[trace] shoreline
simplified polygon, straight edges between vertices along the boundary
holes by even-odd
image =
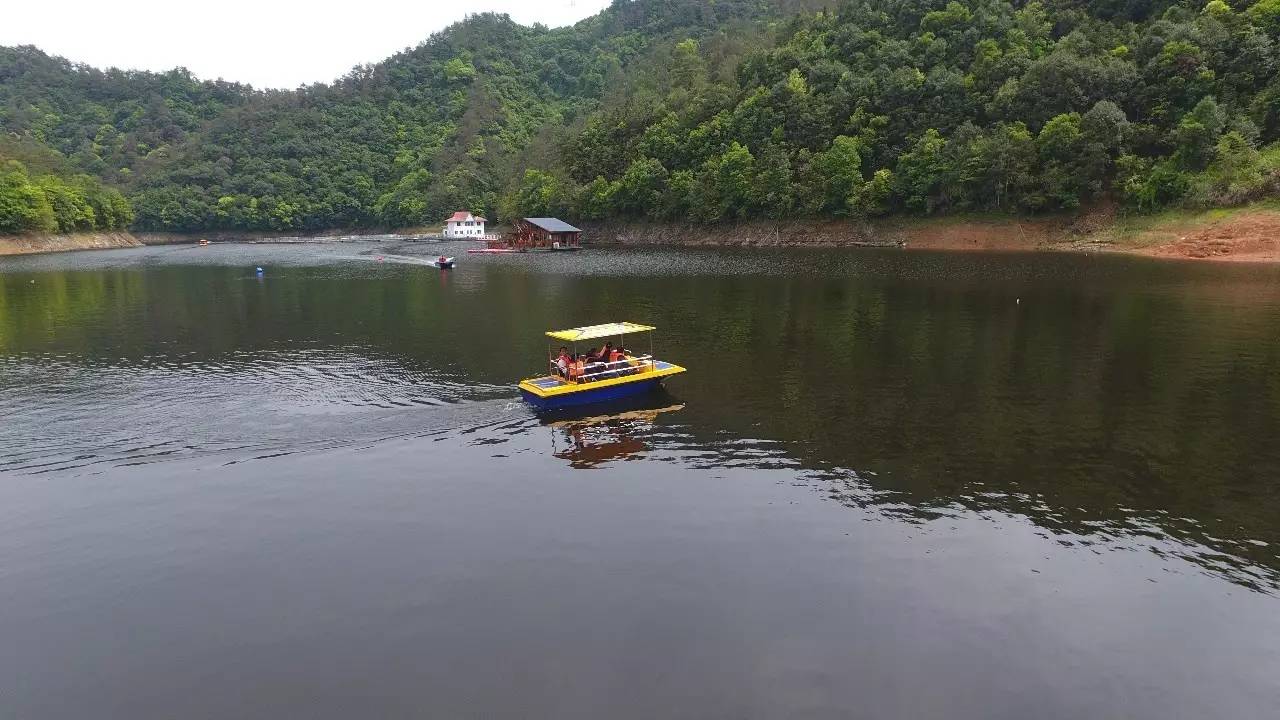
[[[610,222],[584,225],[592,244],[626,246],[741,247],[867,247],[900,248],[905,250],[1108,253],[1194,261],[1280,263],[1280,204],[1273,201],[1233,208],[1198,211],[1171,211],[1150,215],[1119,215],[1113,207],[1099,207],[1079,214],[1038,217],[980,216],[949,216],[934,218],[894,218],[879,220],[749,221],[706,226],[686,223]]]
[[[751,220],[708,225],[643,221],[582,223],[588,244],[607,246],[885,248],[971,252],[996,251],[1041,251],[1124,254],[1155,258],[1221,262],[1280,263],[1280,202],[1268,201],[1241,207],[1200,211],[1171,211],[1150,215],[1119,215],[1114,207],[1102,206],[1077,214],[1039,217],[961,216],[867,220],[841,219],[771,221]],[[402,229],[334,230],[307,235],[282,233],[215,232],[197,234],[125,231],[0,237],[0,256],[195,243],[204,238],[216,242],[255,243],[314,243],[377,240],[404,242],[440,239],[423,228]]]
[[[267,244],[297,244],[345,242],[372,239],[401,242],[410,242],[435,239],[435,234],[410,230],[333,230],[307,235],[292,233],[257,233],[224,231],[194,234],[144,231],[121,231],[26,235],[0,235],[0,257],[56,253],[86,250],[118,249],[149,246],[176,245],[194,245],[204,238],[216,243]]]

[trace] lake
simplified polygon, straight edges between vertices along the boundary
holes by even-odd
[[[467,257],[461,245],[348,243],[163,247],[0,259],[0,694],[7,718],[544,717],[567,718],[1272,718],[1280,698],[1280,266],[1175,263],[1114,256],[799,250],[588,250],[579,254]],[[513,383],[544,367],[547,330],[616,319],[654,324],[657,355],[690,368],[661,394],[591,416],[539,418],[520,402]],[[449,273],[422,264],[443,249],[461,260]]]

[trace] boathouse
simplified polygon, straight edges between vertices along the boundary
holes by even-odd
[[[464,210],[455,213],[447,219],[443,233],[443,238],[465,238],[477,239],[485,237],[485,218],[474,215],[468,211]]]
[[[551,249],[579,249],[582,230],[556,218],[523,218],[514,222],[513,233],[513,243],[516,247],[530,249],[542,248]]]

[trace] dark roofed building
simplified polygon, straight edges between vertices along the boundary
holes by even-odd
[[[524,220],[532,224],[549,232],[558,233],[580,233],[581,230],[557,218],[524,218]]]
[[[581,249],[580,238],[582,230],[556,218],[523,218],[514,222],[514,236],[512,244],[519,248],[532,249],[540,248],[562,250]]]

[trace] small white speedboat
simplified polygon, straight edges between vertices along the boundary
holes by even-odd
[[[451,257],[440,256],[440,257],[430,261],[430,264],[440,269],[453,269],[455,262],[455,258]]]

